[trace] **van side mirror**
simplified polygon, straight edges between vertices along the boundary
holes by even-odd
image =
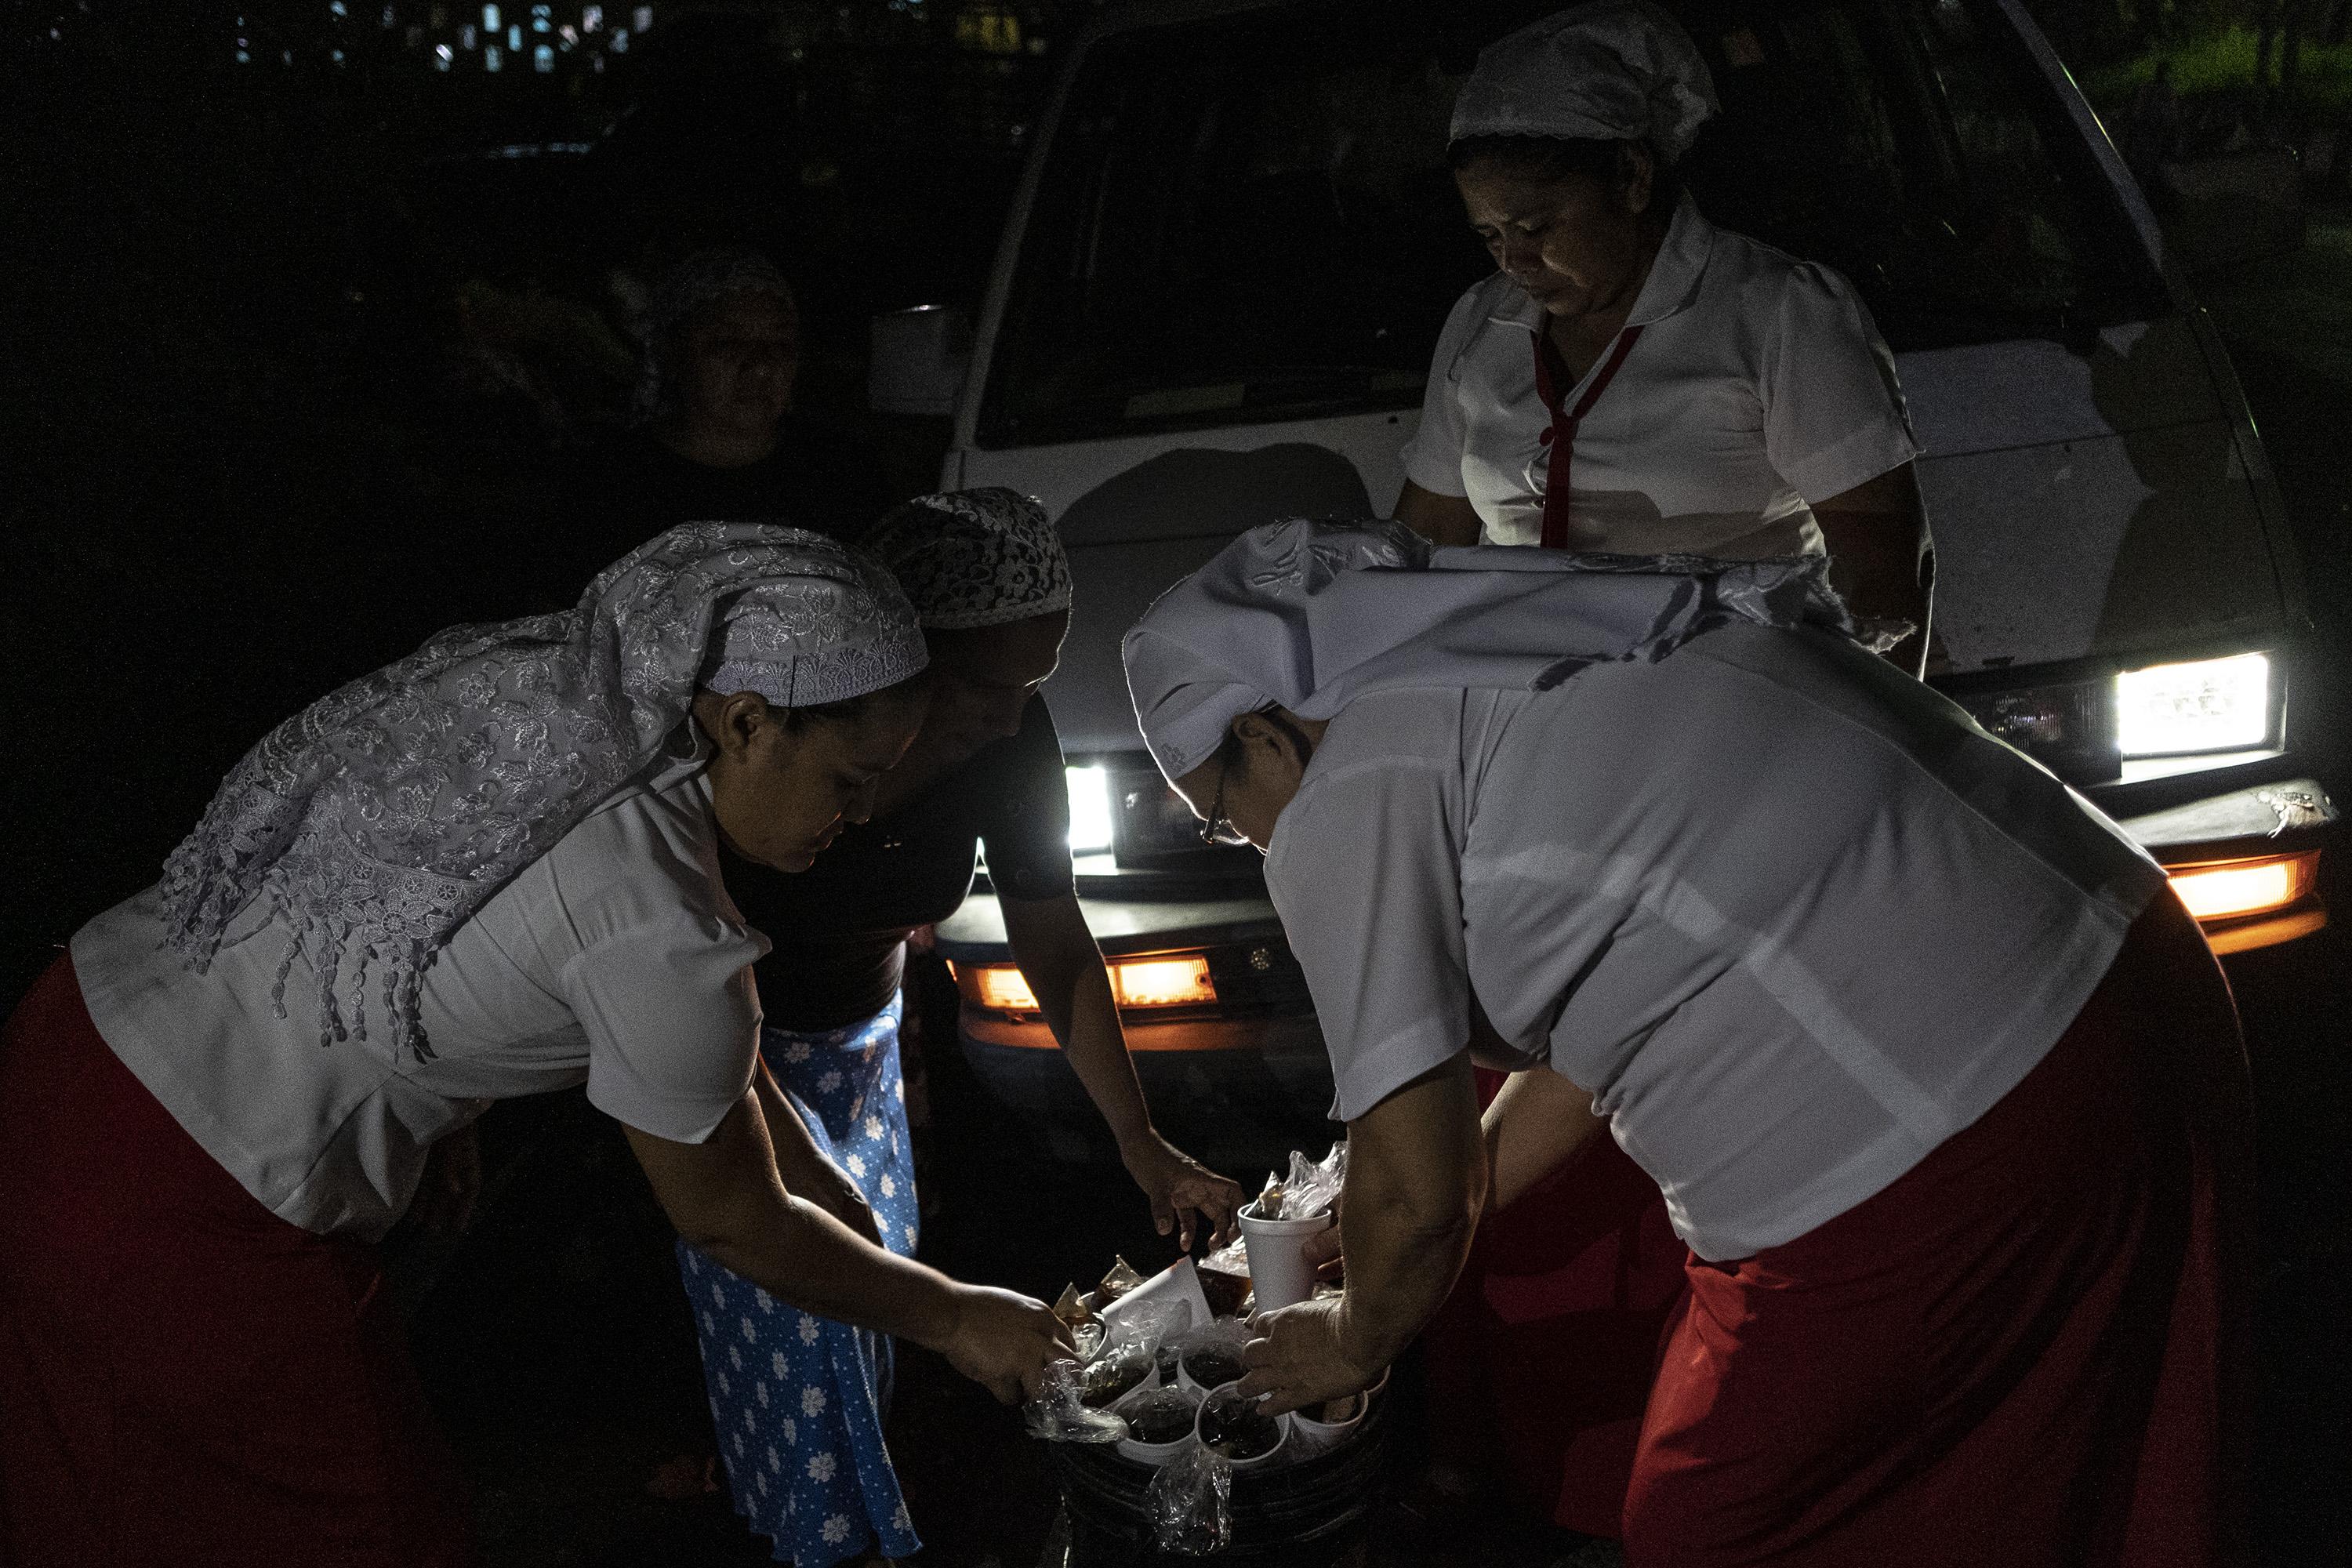
[[[2305,222],[2301,163],[2293,152],[2283,148],[2256,148],[2163,163],[2158,172],[2155,205],[2168,244],[2192,272],[2204,273],[2292,253],[2304,244]]]
[[[871,409],[885,414],[950,416],[955,412],[971,358],[971,327],[966,313],[950,306],[925,305],[876,314],[871,320],[867,396]]]

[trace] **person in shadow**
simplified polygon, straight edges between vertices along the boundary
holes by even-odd
[[[692,521],[771,521],[841,535],[866,527],[896,500],[874,459],[835,431],[818,428],[793,408],[802,351],[801,321],[793,289],[771,260],[751,250],[726,247],[691,254],[662,276],[652,295],[635,427],[583,460],[564,489],[530,574],[544,609],[568,608],[580,585],[661,529]]]

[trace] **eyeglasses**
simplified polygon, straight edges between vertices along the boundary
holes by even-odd
[[[1206,847],[1245,847],[1251,842],[1224,816],[1223,803],[1226,784],[1233,763],[1239,750],[1235,738],[1228,733],[1219,749],[1218,757],[1220,766],[1219,780],[1209,814],[1201,823],[1199,833],[1201,843]]]

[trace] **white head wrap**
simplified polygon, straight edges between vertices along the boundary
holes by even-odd
[[[818,705],[884,689],[920,672],[929,657],[910,606],[886,571],[842,544],[804,531],[754,523],[691,523],[660,535],[599,575],[574,610],[502,624],[450,627],[409,657],[330,693],[262,739],[225,780],[199,825],[167,861],[160,889],[166,941],[202,973],[242,910],[264,895],[290,945],[278,974],[278,1007],[296,952],[307,957],[317,975],[323,1042],[366,1031],[367,978],[373,966],[395,1045],[429,1058],[417,1012],[418,981],[440,947],[493,893],[658,755],[704,683],[758,691],[786,706]]]
[[[1613,556],[1493,545],[1436,550],[1397,522],[1342,525],[1294,521],[1255,528],[1160,597],[1125,638],[1122,653],[1140,729],[1160,771],[1173,782],[1211,758],[1236,717],[1276,703],[1306,718],[1328,719],[1365,693],[1397,689],[1548,689],[1595,663],[1660,660],[1695,637],[1738,619],[1783,627],[1811,623],[1850,634],[1851,623],[1827,583],[1822,556],[1738,563],[1707,558]]]
[[[960,629],[1004,624],[1067,610],[1071,601],[1071,574],[1066,551],[1039,502],[1009,489],[993,487],[923,496],[892,510],[863,536],[859,543],[896,574],[926,628]]]
[[[1593,0],[1538,21],[1485,48],[1455,101],[1450,132],[1452,140],[1490,135],[1644,141],[1669,164],[1680,158],[1718,105],[1710,73],[1697,48],[1678,23],[1652,0]]]

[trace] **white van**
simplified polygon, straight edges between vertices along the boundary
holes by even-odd
[[[1082,893],[1115,971],[1147,1077],[1180,1076],[1208,1120],[1248,1118],[1272,1080],[1307,1115],[1327,1103],[1310,1009],[1247,851],[1207,850],[1140,748],[1118,660],[1119,637],[1156,594],[1247,526],[1285,515],[1387,515],[1447,308],[1492,265],[1466,226],[1443,160],[1450,103],[1480,46],[1556,5],[1374,0],[1164,0],[1108,10],[1074,47],[1036,142],[975,331],[937,309],[877,321],[877,405],[955,414],[944,486],[1004,485],[1042,497],[1069,544],[1077,578],[1074,627],[1048,696],[1068,757]],[[2163,859],[2222,952],[2293,939],[2325,923],[2312,882],[2335,808],[2295,760],[2290,724],[2305,616],[2279,498],[2225,353],[2104,131],[2017,0],[1668,0],[1708,58],[1725,107],[1682,169],[1712,219],[1841,270],[1861,289],[1898,359],[1937,551],[1938,687],[2103,805]],[[940,938],[963,986],[966,1051],[1000,1089],[1067,1137],[1087,1121],[1006,956],[992,901],[976,895]]]

